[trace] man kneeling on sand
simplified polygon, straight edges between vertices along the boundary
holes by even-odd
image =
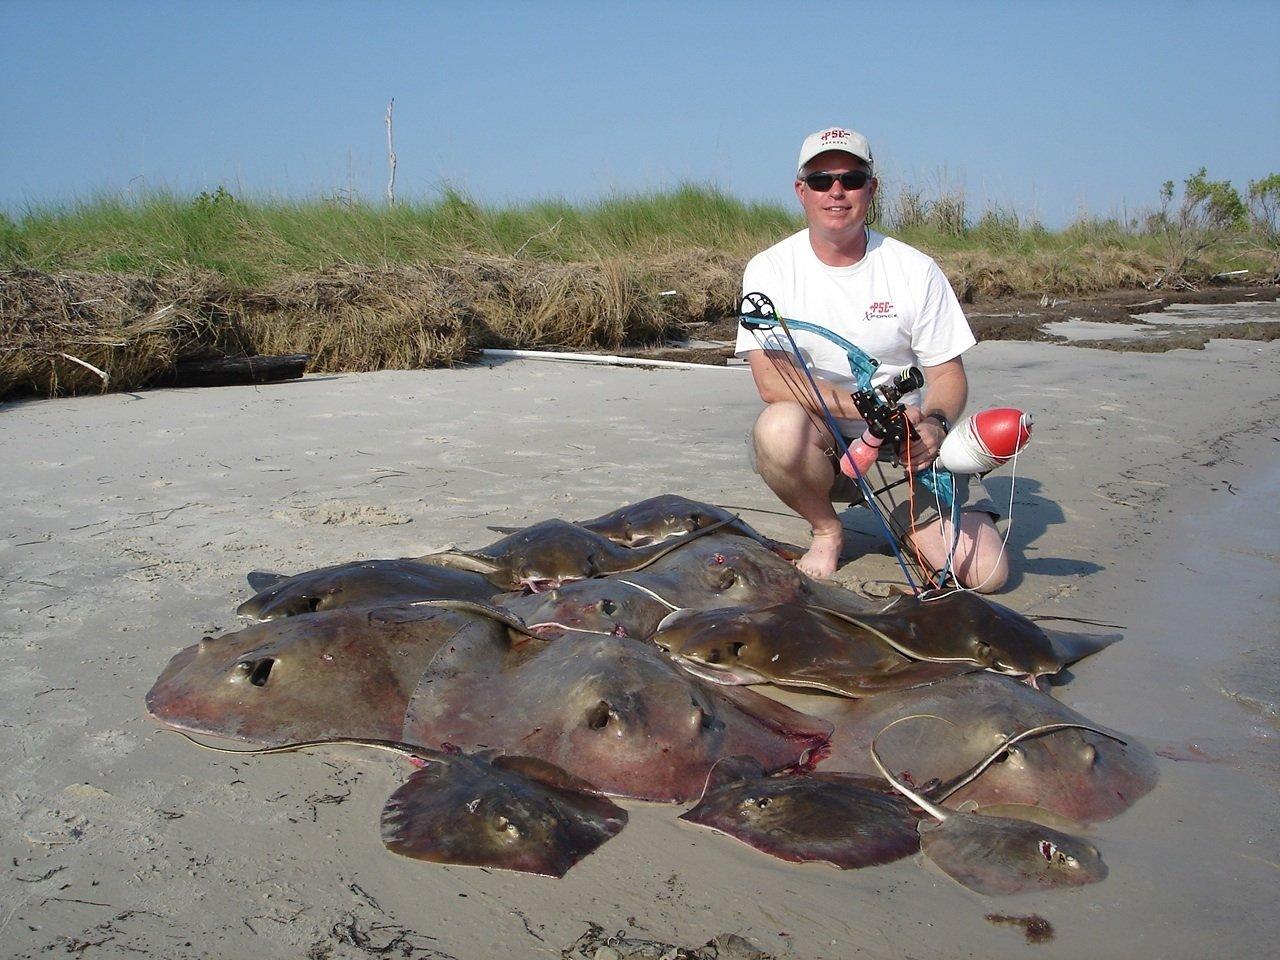
[[[961,416],[969,390],[961,354],[976,342],[947,278],[932,259],[910,246],[866,228],[866,218],[877,189],[871,151],[864,135],[836,126],[808,136],[801,149],[794,187],[809,227],[754,256],[745,269],[742,291],[765,293],[780,316],[816,325],[836,333],[881,362],[873,381],[878,386],[912,365],[922,369],[926,383],[923,402],[918,391],[903,398],[907,415],[919,436],[903,460],[908,470],[921,471],[932,463],[951,425]],[[736,355],[747,359],[765,406],[750,437],[757,472],[780,499],[811,523],[814,540],[796,566],[811,577],[830,577],[836,569],[843,545],[843,528],[832,502],[862,502],[857,486],[837,469],[838,456],[833,438],[817,416],[817,399],[792,388],[792,377],[778,365],[794,362],[787,352],[768,350],[749,331],[739,328]],[[1009,568],[994,521],[1000,516],[978,477],[957,476],[957,498],[961,506],[958,541],[947,518],[939,517],[936,498],[916,481],[903,545],[938,571],[944,568],[953,541],[956,545],[950,569],[961,585],[993,593],[1006,583]],[[794,335],[826,403],[846,439],[861,436],[865,427],[850,397],[857,386],[845,352],[831,340],[805,330]]]

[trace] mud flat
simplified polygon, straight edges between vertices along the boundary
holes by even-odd
[[[759,406],[746,371],[643,370],[516,362],[464,369],[313,377],[278,385],[123,394],[1,406],[0,593],[0,939],[6,956],[302,957],[557,957],[594,925],[641,940],[694,947],[729,932],[778,957],[1016,957],[1266,955],[1280,933],[1275,894],[1280,875],[1280,736],[1275,728],[1280,468],[1280,343],[1213,339],[1201,350],[1124,353],[1037,342],[983,342],[968,355],[976,407],[1007,402],[1036,411],[1036,439],[1019,465],[1011,542],[1022,556],[1005,602],[1019,609],[1125,623],[1125,641],[1082,663],[1056,695],[1095,720],[1138,736],[1162,754],[1159,787],[1130,811],[1092,832],[1112,871],[1105,883],[1047,895],[985,900],[914,860],[860,872],[789,864],[675,820],[679,807],[631,803],[628,829],[560,880],[423,864],[386,853],[377,836],[378,811],[406,770],[393,759],[350,751],[239,759],[201,752],[144,717],[141,698],[172,653],[203,635],[235,629],[249,569],[294,572],[354,558],[411,556],[448,543],[487,543],[486,525],[584,517],[666,490],[737,507],[765,534],[796,542],[806,534],[748,470],[741,441]],[[846,582],[892,578],[896,570],[864,518],[851,514]],[[1004,472],[988,481],[998,500],[1011,495]]]

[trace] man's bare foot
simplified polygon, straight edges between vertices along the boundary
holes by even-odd
[[[810,548],[796,563],[796,567],[803,573],[811,577],[822,579],[831,577],[837,568],[838,561],[843,544],[843,529],[830,533],[814,533]]]

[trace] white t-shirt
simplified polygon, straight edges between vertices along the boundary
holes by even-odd
[[[780,317],[821,326],[845,338],[880,362],[872,383],[880,385],[911,365],[933,366],[955,358],[977,342],[944,273],[930,257],[910,246],[869,229],[866,256],[851,267],[833,267],[820,262],[810,244],[808,230],[803,230],[751,258],[744,272],[743,293],[760,292],[768,295]],[[793,329],[801,353],[815,375],[849,391],[857,389],[844,349],[823,336]],[[771,335],[761,330],[757,335],[739,326],[735,352],[738,358],[763,347],[760,340],[789,354],[791,350],[781,330]],[[919,405],[918,393],[903,400]]]

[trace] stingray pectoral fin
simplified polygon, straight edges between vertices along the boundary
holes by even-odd
[[[415,558],[415,562],[479,573],[486,576],[492,575],[502,567],[494,561],[478,555],[456,550],[448,550]]]
[[[1106,634],[1072,633],[1045,629],[1045,633],[1049,639],[1055,655],[1066,665],[1072,664],[1102,650],[1123,639],[1123,635],[1116,633]]]
[[[908,661],[887,671],[862,675],[856,678],[856,683],[849,688],[834,691],[852,696],[867,697],[882,693],[906,690],[930,685],[956,676],[981,670],[980,666],[965,662]]]
[[[246,579],[251,587],[257,594],[289,578],[288,575],[272,572],[256,570],[248,572]]]
[[[778,701],[741,686],[719,686],[718,692],[737,706],[782,735],[798,739],[828,741],[835,726],[828,721],[802,713]]]
[[[717,685],[738,686],[768,683],[772,680],[756,671],[739,665],[731,666],[710,666],[694,659],[673,654],[671,659],[690,674]]]
[[[763,779],[767,772],[757,759],[749,755],[735,755],[722,758],[714,764],[708,774],[702,797],[716,790],[737,782]]]
[[[381,833],[384,844],[395,853],[432,862],[502,869],[558,877],[626,826],[627,812],[605,798],[526,776],[518,770],[490,763],[483,758],[457,756],[419,770],[389,798],[382,813]]]
[[[1035,823],[1066,833],[1080,833],[1088,829],[1086,825],[1038,806],[1018,803],[1007,803],[980,805],[972,801],[966,801],[971,807],[964,812],[980,813],[987,816],[1004,818]],[[962,803],[961,810],[966,805]]]
[[[790,562],[794,562],[803,557],[806,551],[801,547],[784,541],[780,541],[765,537],[761,537],[759,542],[777,555]]]
[[[602,795],[602,791],[587,781],[575,776],[553,763],[536,757],[511,755],[500,755],[493,758],[491,762],[493,767],[516,774],[555,790],[561,790],[593,795]]]
[[[629,551],[634,558],[634,562],[629,563],[625,570],[615,572],[626,572],[638,570],[650,565],[657,560],[695,540],[699,539],[715,532],[739,519],[736,515],[693,531],[678,538],[665,540],[642,547],[633,548]]]

